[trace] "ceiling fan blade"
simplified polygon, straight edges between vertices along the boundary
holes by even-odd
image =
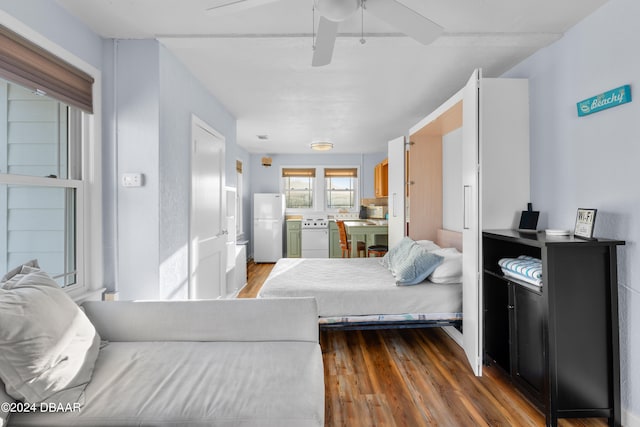
[[[205,10],[207,14],[214,16],[220,16],[248,9],[273,2],[279,0],[213,0]]]
[[[323,66],[329,64],[331,61],[338,30],[338,22],[331,21],[321,16],[319,22],[314,52],[313,51],[312,66]]]
[[[365,9],[396,28],[407,35],[425,45],[431,43],[443,32],[443,28],[439,25],[404,5],[394,0],[366,0],[365,5]]]

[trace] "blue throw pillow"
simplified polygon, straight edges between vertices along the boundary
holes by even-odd
[[[394,267],[397,263],[408,256],[411,247],[415,242],[409,237],[403,237],[403,239],[395,246],[390,249],[380,261],[383,266],[391,271],[395,277]]]
[[[420,283],[428,277],[445,258],[428,251],[423,247],[415,243],[411,246],[407,257],[396,262],[394,275],[396,279],[396,285],[400,286],[413,285]]]

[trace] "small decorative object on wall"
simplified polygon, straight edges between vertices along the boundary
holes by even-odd
[[[574,235],[577,237],[585,239],[592,239],[595,222],[596,217],[597,209],[589,209],[579,208],[577,212]]]
[[[261,161],[262,165],[262,166],[266,167],[270,167],[272,164],[272,158],[270,157],[262,157]]]
[[[579,118],[605,109],[615,107],[632,101],[631,93],[631,89],[630,85],[625,85],[608,91],[584,100],[577,103],[577,109]]]

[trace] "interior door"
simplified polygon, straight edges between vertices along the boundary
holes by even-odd
[[[405,202],[405,190],[406,186],[405,177],[406,164],[405,166],[406,150],[405,137],[400,137],[388,142],[388,188],[389,206],[388,212],[389,216],[388,227],[388,247],[393,247],[399,243],[406,233]]]
[[[203,122],[194,117],[192,123],[191,200],[190,252],[189,261],[190,265],[189,298],[194,299],[214,299],[223,295],[226,288],[226,259],[227,255],[226,244],[227,240],[226,217],[226,195],[224,189],[225,174],[224,167],[225,158],[224,153],[225,142],[222,136]]]
[[[479,237],[480,230],[479,213],[479,140],[480,136],[479,127],[479,84],[481,76],[481,70],[475,70],[463,90],[463,152],[462,156],[463,216],[463,347],[472,369],[476,375],[481,375],[482,366],[481,362],[482,328],[481,315],[482,293],[480,288],[479,269],[480,264]]]

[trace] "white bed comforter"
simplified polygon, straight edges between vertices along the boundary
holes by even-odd
[[[259,292],[258,298],[291,297],[311,296],[316,298],[320,317],[339,317],[388,314],[422,313],[441,313],[443,318],[447,318],[449,314],[462,312],[462,284],[436,284],[428,281],[412,286],[396,286],[395,280],[389,271],[380,264],[379,258],[327,259],[302,259],[284,258],[279,260]]]

